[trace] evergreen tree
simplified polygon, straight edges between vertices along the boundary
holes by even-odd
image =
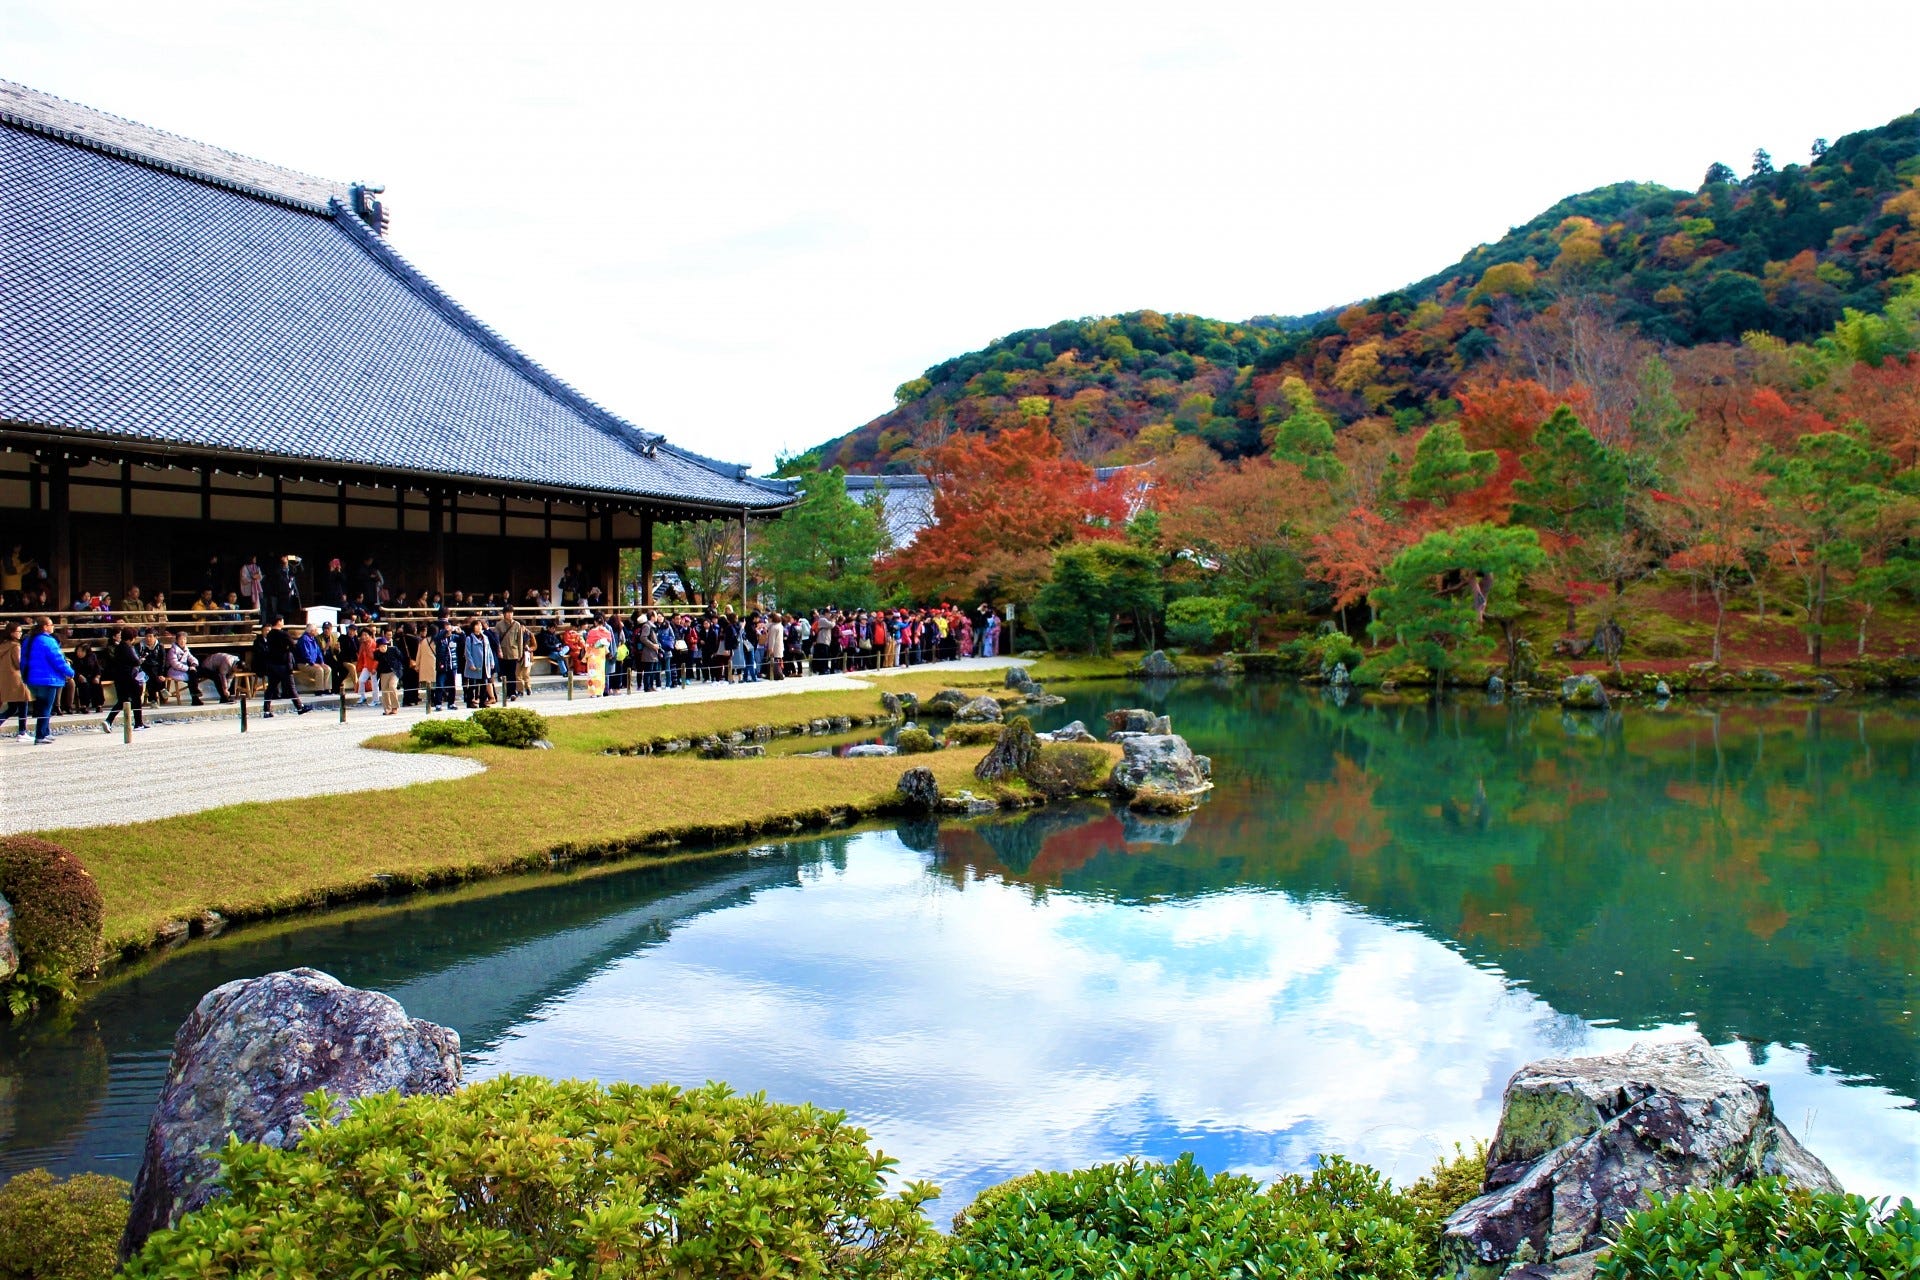
[[[1566,404],[1561,406],[1534,432],[1532,449],[1521,461],[1526,474],[1514,482],[1512,520],[1542,531],[1556,567],[1555,575],[1566,601],[1566,629],[1571,632],[1577,625],[1575,610],[1579,597],[1581,571],[1580,543],[1590,535],[1621,530],[1625,522],[1628,473],[1623,456],[1595,438]]]
[[[1409,496],[1443,506],[1454,496],[1479,487],[1489,479],[1498,466],[1498,455],[1492,450],[1470,451],[1458,423],[1446,422],[1432,427],[1417,445],[1407,491]]]
[[[846,490],[844,471],[837,467],[808,477],[800,504],[760,527],[754,556],[761,577],[772,585],[779,608],[798,612],[826,606],[869,608],[879,600],[872,567],[883,543],[880,523],[873,510],[852,498]]]
[[[1491,648],[1482,624],[1489,618],[1501,626],[1507,640],[1509,666],[1514,662],[1514,630],[1519,616],[1518,587],[1545,559],[1534,530],[1479,524],[1433,532],[1399,553],[1386,569],[1386,582],[1371,594],[1377,617],[1370,629],[1376,640],[1390,639],[1427,668],[1443,676]]]

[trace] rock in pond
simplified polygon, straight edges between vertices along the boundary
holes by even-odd
[[[1141,674],[1149,678],[1169,678],[1179,675],[1178,667],[1163,650],[1156,649],[1147,655],[1142,661],[1139,669]]]
[[[1099,740],[1087,729],[1083,722],[1076,720],[1065,726],[1047,733],[1035,734],[1040,740],[1058,743],[1095,743]]]
[[[924,715],[951,718],[973,699],[964,691],[956,689],[945,689],[936,693],[922,705],[921,710]]]
[[[866,743],[852,746],[846,750],[845,757],[850,758],[888,757],[896,755],[898,750],[893,746],[876,743]]]
[[[954,713],[954,719],[962,723],[997,723],[1003,720],[1002,706],[994,699],[985,695],[971,700]]]
[[[1649,1192],[1670,1196],[1687,1187],[1735,1186],[1776,1174],[1814,1190],[1840,1191],[1833,1176],[1775,1117],[1767,1085],[1740,1078],[1703,1038],[1696,1035],[1673,1041],[1639,1043],[1620,1054],[1530,1063],[1509,1080],[1482,1194],[1447,1219],[1441,1246],[1449,1275],[1463,1279],[1499,1276],[1517,1262],[1538,1278],[1583,1276],[1628,1213],[1648,1207]]]
[[[1023,691],[1033,685],[1034,681],[1026,667],[1017,665],[1007,668],[1004,679],[1004,684],[1007,689],[1019,691]]]
[[[1561,687],[1561,706],[1571,709],[1589,709],[1608,710],[1610,705],[1606,690],[1598,678],[1590,673],[1564,678]]]
[[[1123,758],[1113,769],[1108,785],[1117,794],[1129,800],[1144,789],[1159,803],[1162,795],[1195,796],[1211,789],[1211,762],[1207,757],[1195,754],[1183,738],[1170,734],[1128,734],[1121,738]]]
[[[1169,717],[1157,715],[1150,710],[1139,708],[1124,708],[1107,712],[1105,718],[1112,734],[1127,733],[1168,734],[1172,732]]]
[[[402,1094],[446,1094],[461,1084],[460,1040],[456,1031],[408,1016],[400,1004],[385,994],[352,988],[317,970],[302,968],[224,984],[205,995],[178,1030],[167,1078],[150,1124],[121,1249],[123,1257],[138,1249],[150,1234],[205,1204],[217,1192],[213,1154],[229,1137],[290,1149],[306,1127],[303,1097],[320,1088],[342,1101],[398,1089]]]

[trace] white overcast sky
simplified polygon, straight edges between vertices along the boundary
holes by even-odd
[[[148,124],[334,179],[386,182],[393,243],[453,295],[551,369],[627,418],[698,450],[763,466],[886,411],[893,388],[935,362],[1020,328],[1145,307],[1225,318],[1314,311],[1420,279],[1570,193],[1629,178],[1691,188],[1716,158],[1744,172],[1755,146],[1802,161],[1812,140],[1870,127],[1920,105],[1920,3],[1645,3],[959,4],[352,3],[0,0],[0,75]]]

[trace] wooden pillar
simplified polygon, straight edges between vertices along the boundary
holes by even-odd
[[[598,577],[602,590],[604,607],[610,611],[619,611],[621,603],[618,580],[619,576],[619,552],[613,541],[613,517],[611,511],[602,511],[600,522],[598,556]]]
[[[741,514],[740,563],[739,581],[741,604],[741,614],[743,618],[750,609],[749,592],[749,582],[748,511],[743,507]]]
[[[117,603],[126,593],[132,582],[131,544],[132,537],[131,464],[123,461],[120,465],[119,542],[119,559],[118,582],[109,592]],[[276,500],[275,511],[275,524],[281,524],[279,506]],[[149,587],[146,595],[150,599],[153,588]]]
[[[429,490],[429,521],[432,592],[444,597],[446,590],[446,556],[445,499],[441,490]]]
[[[642,513],[640,550],[641,572],[640,602],[643,607],[651,607],[654,602],[654,583],[653,572],[654,550],[654,520],[651,510]]]
[[[69,475],[70,465],[66,457],[58,457],[49,464],[48,505],[51,519],[50,572],[54,593],[53,610],[70,609],[74,598]]]

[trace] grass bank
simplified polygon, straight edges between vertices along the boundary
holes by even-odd
[[[914,764],[930,768],[945,791],[979,786],[970,773],[985,748],[956,749],[910,758],[824,759],[793,756],[711,761],[684,755],[620,756],[607,753],[634,744],[877,713],[881,689],[929,695],[949,682],[934,676],[890,678],[869,691],[813,692],[562,717],[551,721],[551,752],[482,747],[460,751],[487,766],[479,775],[391,790],[237,805],[131,825],[41,832],[75,852],[92,871],[106,899],[105,937],[113,951],[138,952],[210,910],[236,921],[344,902],[392,891],[546,868],[566,861],[652,855],[842,824],[893,808],[899,774]],[[315,768],[354,768],[352,752],[317,756]],[[395,737],[369,745],[408,750],[408,739]]]

